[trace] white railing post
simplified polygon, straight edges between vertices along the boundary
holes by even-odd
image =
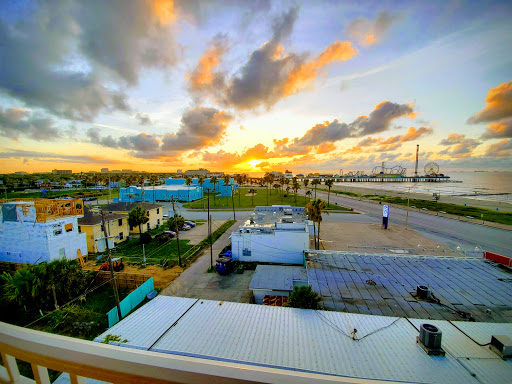
[[[16,359],[12,356],[8,355],[4,353],[1,353],[2,360],[5,367],[6,368],[11,382],[15,382],[19,380],[20,378],[19,370],[17,364]]]
[[[43,367],[33,363],[31,363],[32,369],[34,376],[34,378],[37,384],[51,384],[49,377],[48,370],[46,367]]]

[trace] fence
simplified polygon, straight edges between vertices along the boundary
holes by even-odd
[[[484,258],[495,262],[503,265],[512,267],[512,258],[494,253],[492,252],[485,251],[484,254]]]
[[[4,272],[8,272],[9,274],[13,274],[18,270],[22,268],[28,264],[23,263],[7,262],[0,262],[0,275]]]
[[[148,293],[154,290],[153,278],[151,278],[138,287],[135,291],[131,292],[126,298],[122,300],[120,304],[121,310],[121,316],[124,317],[133,309],[142,302]],[[109,328],[116,324],[120,320],[117,311],[117,307],[113,307],[107,314],[108,318]]]
[[[128,273],[118,272],[114,272],[116,279],[118,287],[124,287],[132,289],[139,287],[151,278],[151,275],[141,274]],[[110,271],[98,271],[97,275],[95,278],[95,283],[98,284],[110,280]]]

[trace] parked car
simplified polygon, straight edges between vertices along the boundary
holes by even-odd
[[[182,228],[183,231],[187,231],[192,229],[192,227],[188,225],[185,224]]]
[[[196,226],[196,223],[191,221],[185,221],[185,224],[193,228]]]
[[[176,237],[176,232],[168,230],[164,231],[162,233],[170,236],[171,238]]]

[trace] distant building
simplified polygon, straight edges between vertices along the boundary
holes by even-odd
[[[101,173],[109,173],[109,172],[108,168],[102,168],[101,171]]]
[[[178,169],[176,173],[178,174],[182,174],[184,172],[180,169]]]
[[[149,220],[147,223],[141,226],[142,232],[143,233],[156,228],[163,224],[163,206],[158,204],[153,204],[142,202],[117,202],[108,205],[103,208],[104,211],[108,211],[110,213],[124,214],[128,215],[136,206],[139,206],[146,210]],[[136,227],[130,227],[128,231],[132,234],[138,234],[139,230],[138,226]]]
[[[282,206],[264,206],[255,208],[254,212],[247,221],[231,234],[231,247],[233,258],[240,261],[249,262],[260,262],[294,264],[302,265],[304,261],[303,251],[309,249],[309,239],[312,223],[306,219],[303,207]]]
[[[188,176],[200,176],[204,177],[208,175],[210,172],[210,171],[206,169],[201,168],[197,170],[189,170],[185,171],[185,175]]]
[[[52,169],[52,174],[72,174],[72,170],[60,170],[54,169],[53,171]]]
[[[94,253],[103,252],[106,248],[102,217],[100,213],[91,211],[86,208],[84,212],[84,216],[78,219],[79,231],[86,234],[87,238],[87,248],[89,253]],[[124,213],[109,213],[104,214],[107,225],[107,232],[109,235],[109,248],[113,248],[119,243],[126,241],[129,235],[128,214]]]
[[[80,255],[87,255],[87,248],[86,235],[78,232],[78,218],[83,217],[83,205],[82,200],[55,200],[37,199],[32,201],[6,201],[0,205],[0,260],[9,262],[28,263],[37,263],[62,258],[75,259]]]
[[[122,172],[125,173],[133,173],[133,171],[129,169],[122,169]]]

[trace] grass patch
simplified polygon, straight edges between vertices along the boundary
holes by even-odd
[[[281,192],[280,190],[268,190],[268,200],[267,197],[267,189],[263,188],[256,189],[256,194],[253,196],[245,196],[249,193],[249,188],[241,188],[238,193],[234,196],[234,201],[235,209],[241,209],[254,208],[255,206],[286,205],[304,207],[311,200],[309,197],[292,193]],[[210,193],[210,207],[215,209],[222,208],[228,210],[232,208],[232,202],[231,197],[221,197]],[[206,194],[204,199],[197,200],[189,203],[183,204],[184,208],[203,209],[203,200],[207,198]],[[328,209],[344,210],[351,211],[349,208],[330,203]],[[205,201],[204,205],[206,208],[207,204]],[[314,196],[314,190],[311,195]]]
[[[93,197],[99,199],[108,199],[108,192],[106,195],[104,190],[99,191],[97,190],[81,189],[83,190],[67,190],[63,189],[61,190],[48,190],[43,198],[50,198],[69,197],[78,198],[89,197]],[[11,192],[7,193],[7,199],[11,199],[22,198],[27,199],[38,198],[42,198],[42,191],[36,192]],[[119,197],[119,190],[111,190],[111,198]],[[2,199],[6,195],[2,194]]]
[[[495,211],[488,209],[445,203],[429,201],[430,200],[414,199],[409,199],[409,206],[414,206],[419,209],[426,208],[430,211],[438,212],[441,211],[451,214],[465,217],[470,216],[474,217],[476,221],[481,220],[481,214],[483,214],[483,220],[493,222],[509,225],[512,225],[512,213]],[[407,206],[407,198],[378,195],[368,197],[373,200],[381,200],[389,203]]]
[[[165,258],[171,261],[178,260],[177,241],[175,237],[162,245],[157,239],[153,239],[150,243],[144,245],[147,264],[160,264]],[[112,251],[112,257],[123,257],[125,261],[132,262],[142,262],[143,256],[142,246],[139,242],[139,238],[132,238],[117,245]],[[180,251],[182,255],[194,246],[189,245],[189,240],[180,240]],[[160,233],[165,229],[161,228],[158,233]]]

